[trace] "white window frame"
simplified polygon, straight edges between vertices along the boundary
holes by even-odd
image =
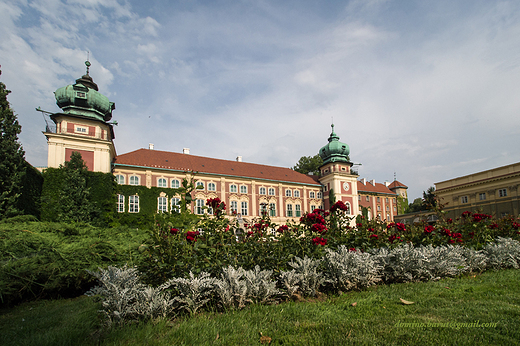
[[[480,193],[479,196],[479,200],[486,200],[486,193]]]
[[[321,192],[317,192],[317,199],[322,199],[323,197],[323,193]]]
[[[125,176],[121,174],[117,174],[116,176],[116,180],[117,184],[122,185],[126,184],[125,183]]]
[[[180,186],[180,181],[177,179],[172,179],[171,182],[171,188],[179,188]]]
[[[295,217],[301,217],[301,205],[297,204],[295,206]]]
[[[216,191],[216,184],[212,182],[209,182],[207,186],[208,191]]]
[[[292,204],[287,204],[286,207],[286,217],[293,217],[293,208]]]
[[[286,189],[285,192],[285,197],[292,197],[292,190],[288,189]]]
[[[137,195],[131,195],[128,200],[129,204],[129,207],[128,212],[131,213],[139,213],[139,196]]]
[[[242,201],[241,204],[241,215],[246,216],[248,215],[248,202],[246,201]]]
[[[125,196],[120,194],[118,194],[117,197],[117,212],[120,213],[124,213],[125,211]]]
[[[240,193],[243,194],[247,194],[248,188],[247,190],[247,186],[243,185],[241,185],[240,188]]]
[[[167,205],[167,204],[168,199],[165,197],[160,196],[162,197],[158,197],[157,202],[157,208],[158,212],[165,212],[168,210]]]
[[[275,188],[271,188],[273,187],[269,188],[268,189],[268,195],[273,196],[277,195],[276,194]]]
[[[501,189],[498,189],[499,198],[500,197],[507,197],[507,189],[505,188]]]
[[[295,198],[299,198],[300,196],[300,191],[298,190],[294,190],[293,195]]]
[[[197,190],[203,190],[205,189],[205,185],[204,182],[200,181],[198,181],[197,180],[196,185]],[[199,189],[199,187],[200,186],[203,188]]]
[[[230,201],[230,211],[233,212],[238,213],[238,202],[236,201]]]
[[[158,178],[157,181],[157,187],[167,188],[167,180],[164,178]]]
[[[204,200],[202,199],[196,199],[195,212],[195,214],[201,215],[204,214],[204,208],[203,210],[204,204]]]
[[[266,216],[267,214],[268,216],[268,205],[265,203],[260,203],[259,208],[259,215],[260,217],[264,216],[264,212]]]
[[[133,175],[129,177],[129,185],[132,185],[136,186],[140,185],[140,177],[136,175]]]
[[[270,217],[274,217],[278,216],[276,214],[276,204],[274,203],[270,203],[269,206],[269,213]]]
[[[309,194],[309,198],[314,199],[315,199],[316,194],[315,193],[314,191],[310,191]]]
[[[461,204],[467,204],[468,202],[469,201],[468,196],[461,196]]]
[[[229,187],[230,193],[237,193],[238,189],[237,185],[235,184],[231,184]]]
[[[264,187],[260,187],[259,190],[259,194],[262,195],[266,195],[266,188]]]
[[[171,212],[175,212],[180,213],[180,198],[178,197],[172,197],[170,201],[170,208]]]

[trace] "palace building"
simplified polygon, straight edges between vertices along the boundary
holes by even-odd
[[[397,197],[406,198],[406,186],[396,181],[382,184],[372,180],[360,179],[356,172],[351,171],[353,164],[350,160],[350,150],[347,144],[340,142],[333,125],[327,144],[318,151],[323,163],[320,176],[302,174],[287,168],[244,162],[240,156],[235,160],[224,160],[192,155],[186,147],[182,153],[155,150],[151,143],[148,149],[140,149],[117,156],[115,148],[113,123],[109,123],[116,105],[99,92],[89,73],[90,64],[87,60],[87,74],[76,80],[75,84],[60,88],[55,92],[56,102],[63,111],[49,115],[55,125],[47,127],[44,133],[48,141],[48,167],[58,167],[70,158],[73,151],[80,152],[89,170],[115,174],[117,184],[143,186],[157,190],[155,212],[176,210],[180,197],[172,194],[171,189],[180,188],[183,179],[194,179],[198,188],[193,193],[192,212],[200,214],[208,211],[204,208],[207,198],[218,198],[226,203],[229,212],[241,215],[245,220],[258,217],[267,211],[274,222],[296,221],[304,214],[318,208],[327,210],[331,207],[330,198],[343,201],[353,216],[360,215],[362,208],[367,208],[370,216],[391,222],[398,213]],[[138,193],[117,196],[117,211],[123,213],[139,213],[143,210]]]

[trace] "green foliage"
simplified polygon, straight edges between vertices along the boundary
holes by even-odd
[[[25,161],[26,173],[23,177],[22,182],[21,196],[18,200],[18,204],[17,208],[25,215],[32,215],[36,217],[40,217],[41,209],[41,196],[43,185],[43,176],[41,172],[35,168]]]
[[[322,158],[317,154],[314,156],[305,156],[301,157],[297,163],[292,169],[300,173],[305,174],[311,173],[318,176],[321,174],[319,169],[323,162]]]
[[[106,226],[111,222],[116,228],[119,223],[114,223],[116,203],[115,196],[116,183],[113,174],[87,171],[79,153],[74,152],[70,161],[66,161],[65,166],[58,168],[47,168],[43,174],[43,184],[41,196],[41,220],[55,222],[68,220],[74,222],[89,222],[97,226]]]
[[[0,184],[0,218],[15,216],[21,212],[19,208],[19,199],[21,195],[26,166],[24,156],[24,152],[21,145],[18,141],[18,136],[21,132],[21,126],[17,119],[7,100],[7,96],[10,92],[6,87],[4,83],[0,82]]]
[[[132,264],[140,259],[141,253],[138,249],[145,239],[146,233],[123,229],[105,229],[93,227],[86,224],[74,224],[35,222],[33,216],[19,216],[0,223],[0,291],[0,304],[9,304],[28,299],[57,297],[62,296],[75,296],[84,292],[93,283],[93,279],[84,269],[96,270],[100,267],[111,265],[121,266],[126,263]]]

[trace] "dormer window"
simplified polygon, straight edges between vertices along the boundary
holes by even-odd
[[[77,91],[76,93],[76,97],[81,98],[86,98],[86,93],[84,92]]]
[[[87,133],[87,129],[86,127],[76,126],[75,128],[75,132],[78,133],[85,133],[85,134]]]

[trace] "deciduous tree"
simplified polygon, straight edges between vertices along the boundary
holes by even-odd
[[[314,156],[305,156],[301,157],[297,163],[292,169],[300,173],[307,174],[311,173],[314,175],[319,175],[320,173],[319,168],[323,163],[323,161],[321,157],[317,154]]]

